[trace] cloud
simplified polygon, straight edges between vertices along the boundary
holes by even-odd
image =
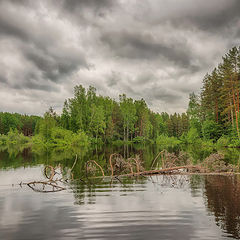
[[[167,23],[175,25],[175,27],[180,27],[189,29],[193,28],[198,29],[205,31],[214,31],[215,33],[221,29],[225,29],[230,27],[240,18],[239,14],[240,2],[237,0],[212,0],[207,3],[203,1],[183,0],[180,5],[178,0],[166,0],[168,1],[161,0],[157,1],[155,0],[151,0],[146,4],[140,5],[136,16],[139,21],[144,13],[151,12],[145,20],[146,21],[154,25],[162,24]]]
[[[66,23],[62,20],[57,18],[43,17],[43,19],[39,11],[38,15],[33,8],[30,12],[26,12],[26,8],[21,7],[17,9],[18,6],[6,4],[6,2],[4,2],[0,11],[0,42],[3,55],[2,62],[8,70],[8,74],[1,74],[1,79],[11,87],[15,89],[20,89],[24,88],[28,89],[48,91],[57,91],[58,87],[53,85],[51,82],[58,83],[64,81],[81,68],[90,68],[81,46],[76,46],[74,37],[66,40],[68,32],[67,27],[71,27],[69,23]],[[27,4],[27,0],[22,2]],[[70,28],[73,32],[75,30]]]
[[[199,92],[203,76],[217,65],[228,49],[239,43],[239,31],[240,17],[238,11],[240,4],[239,0],[211,0],[207,4],[203,1],[185,0],[156,0],[135,1],[119,0],[114,1],[108,0],[43,0],[39,1],[21,0],[0,0],[0,94],[8,100],[0,102],[0,110],[41,114],[50,106],[54,106],[59,113],[65,98],[72,97],[74,85],[81,84],[86,87],[92,85],[96,87],[100,95],[108,95],[118,100],[119,94],[125,93],[130,97],[138,99],[144,98],[152,109],[156,111],[181,112],[185,111],[188,103],[188,94],[193,91]]]
[[[108,9],[116,5],[117,1],[107,0],[87,0],[89,1],[81,0],[64,0],[63,3],[64,8],[70,11],[80,10],[83,8],[85,8],[93,10],[95,12],[106,9]]]
[[[130,59],[151,60],[157,60],[158,58],[162,58],[181,66],[186,67],[191,65],[191,54],[185,51],[187,48],[186,43],[179,42],[177,39],[174,41],[166,43],[161,43],[161,39],[155,39],[152,35],[148,34],[144,34],[137,32],[120,31],[118,32],[107,32],[102,35],[101,39],[103,43],[108,44],[112,51],[118,56]]]

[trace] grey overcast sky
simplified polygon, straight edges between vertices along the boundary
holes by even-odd
[[[65,99],[73,96],[73,87],[78,84],[82,84],[85,88],[91,85],[96,87],[98,94],[111,96],[117,99],[119,94],[124,93],[135,99],[144,98],[152,110],[160,112],[165,111],[170,113],[186,111],[189,93],[193,91],[198,92],[201,87],[202,77],[210,71],[221,61],[221,57],[232,47],[240,45],[240,0],[234,0],[67,0],[0,0],[0,111],[16,112],[41,115],[52,105],[59,113]]]

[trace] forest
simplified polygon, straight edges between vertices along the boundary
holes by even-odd
[[[124,94],[120,95],[118,101],[109,97],[97,95],[97,90],[91,85],[87,90],[81,85],[74,86],[74,93],[73,97],[65,100],[61,115],[57,114],[52,107],[41,117],[24,115],[16,113],[0,112],[0,145],[13,144],[28,144],[50,146],[86,146],[92,144],[150,143],[155,143],[166,146],[172,146],[180,144],[192,144],[211,145],[216,144],[226,147],[240,147],[239,120],[239,102],[240,80],[240,48],[234,47],[222,58],[222,62],[210,73],[208,73],[204,76],[201,90],[199,94],[191,93],[189,97],[189,103],[186,113],[178,114],[180,113],[169,114],[165,112],[161,113],[154,113],[148,106],[144,99],[136,100],[128,97]]]

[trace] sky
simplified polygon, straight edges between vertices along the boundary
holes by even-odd
[[[83,85],[86,89],[90,85],[96,87],[98,94],[118,99],[119,94],[125,93],[129,97],[136,99],[144,98],[151,109],[157,112],[183,112],[187,109],[189,93],[194,92],[198,93],[201,88],[203,77],[207,72],[211,72],[231,47],[240,45],[240,0],[210,0],[206,1],[186,0],[59,0],[0,0],[0,111],[17,112],[27,114],[41,115],[51,106],[60,114],[65,99],[73,97],[73,89],[75,85]]]

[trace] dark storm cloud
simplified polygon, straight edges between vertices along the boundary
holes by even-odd
[[[112,31],[114,32],[109,32],[103,33],[101,39],[103,43],[107,44],[116,55],[122,57],[130,59],[151,60],[156,60],[162,57],[182,67],[190,67],[197,70],[197,66],[192,65],[191,60],[191,54],[188,48],[187,43],[179,42],[176,38],[174,44],[162,43],[155,39],[149,34],[143,34],[139,32],[118,31],[118,32]]]
[[[203,76],[212,69],[221,61],[221,57],[231,47],[239,44],[240,32],[240,0],[214,0],[206,1],[183,0],[146,0],[140,1],[114,0],[42,0],[38,1],[24,0],[0,0],[0,95],[8,100],[0,103],[0,109],[9,109],[17,111],[35,112],[43,111],[50,105],[61,106],[65,98],[71,97],[73,87],[77,84],[82,84],[86,87],[92,85],[96,87],[102,95],[109,95],[118,99],[118,94],[125,93],[130,97],[139,99],[144,98],[153,109],[159,111],[166,109],[170,111],[182,111],[186,109],[189,93],[200,89]],[[16,99],[24,99],[25,105],[20,106],[16,103]],[[28,107],[31,101],[40,107],[36,109]]]
[[[238,38],[240,38],[240,29],[239,27],[238,31],[237,31],[235,36]]]
[[[8,9],[8,5],[1,5],[0,12],[0,39],[14,39],[22,42],[29,45],[31,47],[32,45],[39,48],[43,49],[47,49],[48,47],[53,45],[57,43],[62,37],[61,33],[56,29],[55,29],[53,25],[48,25],[40,20],[40,16],[36,17],[31,17],[27,18],[24,13],[27,9],[23,8],[19,12],[15,9]]]
[[[30,78],[26,78],[29,80],[27,81],[23,84],[15,84],[13,87],[16,89],[32,89],[44,91],[49,92],[56,91],[57,89],[56,87],[52,86],[49,84],[44,84],[40,83],[37,81]]]
[[[82,68],[89,68],[89,66],[83,52],[79,48],[75,47],[70,44],[63,44],[62,39],[64,36],[64,32],[62,32],[52,26],[40,21],[37,17],[32,19],[24,18],[24,11],[19,13],[4,2],[0,11],[0,40],[7,40],[13,43],[14,46],[20,51],[25,63],[30,62],[32,66],[25,69],[25,71],[21,73],[16,83],[8,83],[16,89],[24,88],[29,89],[33,89],[47,91],[52,91],[57,90],[57,88],[49,85],[48,80],[55,82],[60,82],[62,81],[76,71]],[[29,2],[27,1],[22,1],[22,3],[28,6]],[[8,78],[4,78],[6,83],[6,79],[9,80]]]
[[[51,3],[54,7],[56,4],[59,5],[59,16],[62,18],[67,18],[74,23],[79,25],[80,28],[84,23],[85,27],[91,25],[91,27],[95,26],[96,27],[101,19],[104,19],[117,5],[118,7],[118,0],[63,0],[61,1],[51,0]]]
[[[0,82],[3,83],[7,83],[7,78],[5,76],[1,75],[0,76]],[[0,74],[1,74],[1,73],[0,72]]]
[[[107,86],[110,87],[116,86],[118,83],[119,82],[121,82],[121,74],[117,72],[112,72],[108,78],[107,82]]]
[[[240,18],[240,13],[239,15],[240,7],[240,2],[239,0],[235,0],[235,1],[230,0],[230,4],[225,8],[220,10],[212,11],[211,14],[205,14],[194,16],[189,16],[189,18],[184,22],[188,21],[188,23],[192,23],[194,25],[198,26],[200,29],[210,31],[220,31],[221,29],[230,27],[233,25],[237,24],[237,20],[239,20]],[[182,18],[183,22],[185,21]]]
[[[113,72],[108,78],[107,82],[107,86],[111,88],[116,88],[121,87],[122,93],[126,93],[135,99],[139,99],[143,98],[149,103],[147,104],[153,105],[155,101],[158,101],[165,104],[173,104],[178,102],[182,97],[180,93],[182,92],[178,85],[174,87],[176,88],[168,89],[164,85],[158,84],[159,80],[157,76],[150,72],[144,72],[140,74],[135,78],[128,78],[120,73]]]
[[[145,72],[147,73],[143,73],[137,77],[135,82],[139,85],[143,85],[148,84],[152,82],[154,82],[158,79],[157,78],[154,74],[150,72]]]
[[[155,101],[158,101],[162,103],[163,104],[168,104],[166,105],[173,104],[174,104],[181,100],[182,96],[178,93],[168,89],[161,87],[155,86],[153,87],[145,87],[143,92],[144,98],[149,104],[154,105]],[[139,93],[139,98],[141,97]]]
[[[240,6],[240,0],[212,0],[207,2],[203,1],[197,1],[187,0],[181,1],[180,5],[178,0],[158,1],[153,0],[149,1],[145,13],[150,11],[153,13],[145,20],[152,24],[161,24],[165,23],[172,24],[176,27],[182,27],[188,29],[194,28],[198,28],[204,31],[220,31],[221,29],[225,29],[237,23],[240,18],[239,12]],[[141,14],[136,14],[138,20],[140,20],[144,11],[142,11]]]
[[[160,100],[167,104],[170,103],[175,103],[181,99],[181,97],[178,93],[171,91],[167,89],[159,88],[152,88],[154,89],[149,89],[148,92],[149,96],[151,96],[150,99],[154,101],[155,100]]]
[[[82,10],[80,9],[85,8],[91,9],[95,12],[97,12],[101,10],[108,9],[114,6],[117,2],[117,0],[116,1],[108,0],[71,0],[64,0],[63,3],[64,8],[70,11]]]
[[[161,103],[168,104],[172,104],[176,103],[181,100],[182,96],[181,95],[181,90],[175,87],[176,88],[169,89],[168,87],[161,84],[156,84],[160,81],[159,80],[154,74],[148,73],[143,73],[142,75],[138,76],[138,78],[134,80],[129,84],[126,84],[124,88],[124,92],[126,92],[130,94],[135,98],[139,99],[144,98],[149,104],[153,105],[155,101],[160,101]]]
[[[40,50],[42,49],[32,48],[27,48],[23,53],[26,58],[30,61],[41,71],[42,75],[43,78],[48,79],[55,82],[60,81],[61,81],[64,76],[67,76],[78,69],[79,69],[84,66],[84,67],[88,67],[88,66],[85,60],[82,56],[83,54],[80,52],[70,48],[62,48],[60,53],[57,49],[50,53],[46,51],[46,49]]]

